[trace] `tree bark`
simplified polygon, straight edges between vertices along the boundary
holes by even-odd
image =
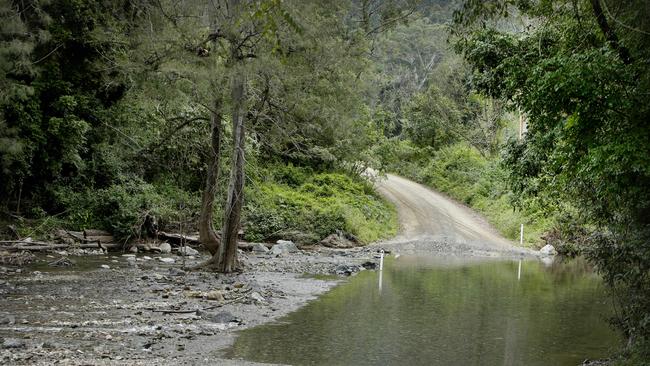
[[[237,265],[237,255],[238,233],[240,223],[243,200],[244,179],[245,119],[244,107],[245,103],[245,90],[246,78],[244,66],[240,64],[234,73],[232,81],[232,125],[233,147],[230,178],[227,201],[225,207],[221,241],[216,262],[217,271],[224,273],[229,273],[235,270]]]
[[[612,48],[618,52],[620,57],[624,64],[628,65],[633,61],[627,48],[620,44],[619,40],[615,32],[610,26],[604,13],[599,0],[591,0],[591,4],[598,24],[605,37],[609,43]]]
[[[219,248],[220,240],[219,236],[214,228],[213,221],[213,208],[216,192],[219,173],[221,142],[221,102],[217,97],[214,104],[211,119],[211,137],[210,160],[208,165],[206,181],[202,197],[202,202],[199,220],[199,240],[208,251],[213,255],[217,253]]]

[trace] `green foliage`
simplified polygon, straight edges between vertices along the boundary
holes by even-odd
[[[247,239],[255,241],[289,237],[303,244],[310,244],[322,239],[338,230],[354,234],[363,242],[367,243],[394,235],[397,228],[396,211],[374,192],[372,186],[359,178],[353,179],[341,173],[328,173],[310,174],[309,169],[277,165],[272,170],[274,175],[278,177],[278,181],[267,181],[249,189],[245,212],[245,235]]]
[[[62,187],[56,190],[57,199],[63,206],[67,214],[60,217],[61,226],[75,230],[98,228],[110,231],[119,241],[125,241],[147,235],[145,224],[147,217],[154,219],[160,230],[179,230],[183,224],[185,232],[193,231],[195,223],[187,220],[192,218],[198,211],[199,205],[198,195],[183,191],[174,186],[166,185],[153,185],[136,178],[124,178],[104,189],[76,192],[69,188]]]
[[[510,144],[506,158],[514,191],[525,201],[532,196],[541,206],[555,207],[566,201],[579,210],[579,215],[593,233],[586,253],[594,261],[615,294],[621,308],[617,323],[629,340],[629,347],[647,350],[650,337],[650,220],[650,129],[647,122],[650,117],[647,96],[650,91],[648,59],[650,55],[650,22],[640,9],[647,9],[647,3],[638,1],[616,3],[596,0],[572,2],[568,1],[530,2],[491,1],[492,11],[484,11],[488,5],[471,1],[457,17],[460,26],[458,46],[474,70],[473,80],[476,87],[488,95],[511,101],[528,115],[528,131],[523,142]],[[517,33],[507,32],[497,26],[488,26],[508,15],[508,9],[514,10],[531,24],[541,20],[545,26],[530,26]]]

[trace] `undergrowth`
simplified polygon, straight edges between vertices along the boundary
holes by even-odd
[[[269,167],[259,169],[247,186],[242,226],[244,230],[244,239],[251,241],[290,239],[302,244],[315,243],[338,230],[355,235],[361,242],[367,243],[395,235],[397,228],[397,220],[395,208],[376,193],[371,184],[359,177],[353,177],[342,172],[315,172],[311,169],[281,164],[275,164]],[[18,221],[17,231],[21,237],[43,238],[57,228],[80,230],[92,228],[107,230],[119,241],[126,241],[147,235],[147,219],[153,219],[158,230],[192,232],[196,230],[200,204],[200,192],[187,192],[168,182],[149,183],[135,177],[121,177],[117,183],[103,189],[78,192],[71,188],[60,188],[55,193],[57,201],[61,203],[60,215],[32,214],[35,219]],[[215,207],[215,228],[220,228],[222,202],[218,197]]]

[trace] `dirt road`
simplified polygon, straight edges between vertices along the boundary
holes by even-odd
[[[377,184],[378,191],[396,205],[400,222],[400,233],[396,238],[380,244],[397,252],[413,254],[433,253],[442,254],[498,257],[503,256],[532,256],[534,252],[525,248],[517,247],[497,233],[484,218],[470,209],[422,185],[401,177],[389,174],[386,178],[379,178]]]

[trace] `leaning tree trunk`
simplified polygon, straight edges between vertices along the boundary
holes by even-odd
[[[223,273],[229,273],[236,269],[237,263],[237,253],[238,231],[240,223],[242,204],[243,206],[244,172],[245,124],[244,117],[245,92],[244,90],[246,81],[245,72],[240,65],[240,69],[235,72],[232,82],[232,118],[233,150],[231,168],[231,173],[227,200],[224,212],[224,218],[221,236],[222,241],[218,251],[218,256],[216,260],[216,270]]]
[[[211,145],[206,181],[202,197],[202,202],[199,220],[199,239],[203,246],[211,252],[214,256],[218,251],[220,241],[213,224],[213,206],[215,199],[219,174],[221,139],[221,102],[218,98],[214,103],[211,120]]]

